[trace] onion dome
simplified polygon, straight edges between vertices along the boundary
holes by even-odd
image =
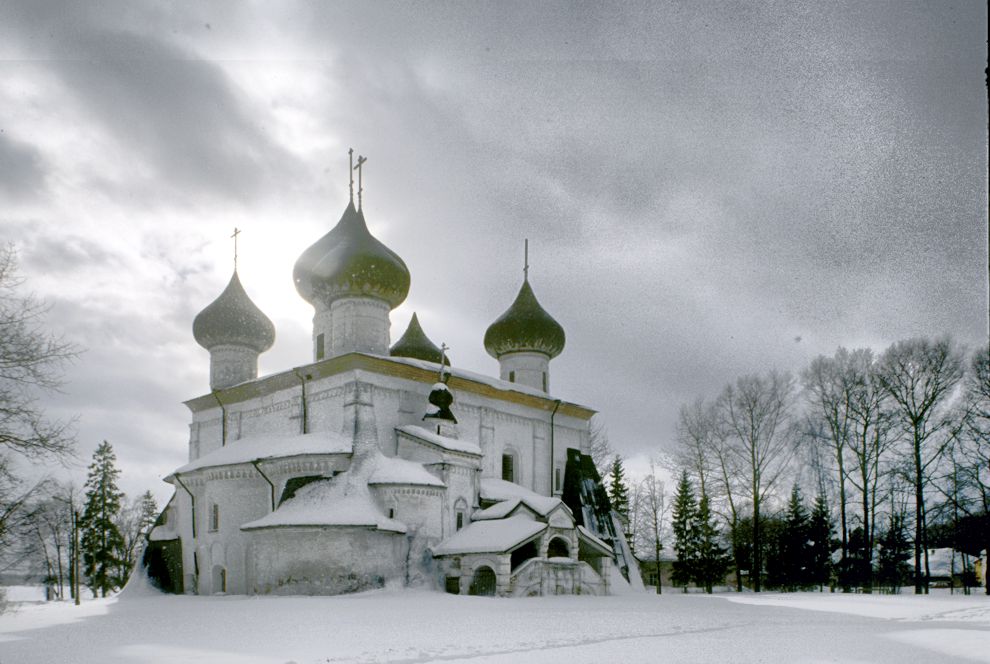
[[[362,211],[357,210],[351,200],[336,226],[302,253],[294,265],[293,276],[296,288],[302,297],[312,304],[321,302],[328,307],[334,300],[344,297],[372,297],[386,301],[393,310],[407,298],[411,276],[403,260],[370,234]]]
[[[271,348],[275,339],[275,329],[273,323],[252,301],[244,291],[236,271],[222,294],[198,314],[193,323],[193,333],[195,341],[208,350],[219,345],[232,345],[245,346],[261,353]]]
[[[404,335],[390,348],[390,355],[396,357],[402,357],[418,359],[436,363],[442,363],[449,366],[450,360],[425,334],[418,320],[417,314],[414,312]]]
[[[525,280],[513,304],[487,329],[484,339],[485,350],[496,359],[508,353],[521,352],[535,352],[545,354],[551,359],[560,354],[565,346],[565,334],[563,328],[539,304],[528,281]]]
[[[457,421],[450,408],[454,400],[453,395],[444,382],[437,382],[432,388],[428,400],[430,406],[426,414],[423,416],[422,420],[433,419],[446,420],[456,424]]]

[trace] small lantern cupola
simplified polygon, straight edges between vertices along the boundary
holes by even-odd
[[[394,357],[403,357],[423,360],[439,364],[443,363],[449,366],[450,362],[448,357],[427,336],[420,325],[417,314],[414,312],[405,332],[395,344],[390,348],[390,355]]]
[[[366,159],[359,156],[357,165],[351,168],[359,173],[358,207],[353,204],[353,176],[351,180],[351,199],[336,226],[302,253],[294,266],[293,275],[295,286],[300,295],[314,306],[313,332],[314,360],[320,360],[352,352],[363,352],[387,356],[389,350],[389,312],[405,301],[410,285],[409,271],[401,258],[372,236],[367,227],[362,208],[361,169]]]
[[[193,334],[196,341],[211,353],[210,387],[214,390],[221,389],[257,378],[258,355],[272,347],[275,339],[275,329],[273,323],[253,302],[248,296],[240,282],[236,267],[236,235],[240,232],[235,229],[235,270],[225,290],[210,304],[197,315],[193,323]]]
[[[549,392],[549,361],[561,353],[565,344],[565,333],[560,325],[539,303],[528,281],[528,245],[527,241],[523,284],[514,302],[486,331],[484,343],[487,352],[499,361],[501,379]]]

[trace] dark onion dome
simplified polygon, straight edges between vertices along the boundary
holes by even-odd
[[[252,301],[244,291],[236,270],[221,295],[198,314],[193,323],[193,334],[196,341],[208,350],[219,345],[233,345],[246,346],[260,353],[266,351],[273,345],[275,338],[275,329],[273,323]]]
[[[521,352],[536,352],[545,354],[551,359],[560,354],[565,346],[565,334],[563,328],[539,304],[528,281],[525,280],[513,304],[487,329],[484,339],[484,344],[488,353],[497,359],[506,353]]]
[[[302,253],[294,266],[293,275],[296,288],[302,297],[312,304],[321,301],[327,306],[338,298],[352,296],[377,298],[386,301],[393,310],[405,300],[410,286],[410,274],[403,260],[370,234],[362,212],[356,210],[351,200],[336,226]]]
[[[390,356],[419,359],[439,364],[442,358],[444,365],[450,365],[450,360],[425,334],[418,320],[417,314],[414,313],[404,334],[390,349]]]

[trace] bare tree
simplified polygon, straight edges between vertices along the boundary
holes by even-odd
[[[877,379],[892,401],[898,424],[910,442],[912,454],[912,477],[915,495],[915,594],[927,594],[929,585],[929,569],[925,504],[926,471],[939,459],[948,441],[937,438],[949,424],[942,412],[953,390],[963,376],[963,357],[948,337],[933,341],[922,338],[894,342],[881,357]],[[924,575],[921,571],[922,554],[924,558]]]
[[[638,487],[638,498],[641,550],[650,549],[653,555],[653,562],[656,575],[656,593],[661,595],[661,553],[663,546],[666,519],[669,508],[664,483],[658,479],[656,462],[651,458],[650,463],[650,472],[641,482]]]
[[[44,331],[44,318],[49,306],[32,296],[17,293],[22,281],[16,274],[16,253],[12,245],[0,245],[0,550],[8,540],[13,519],[36,492],[38,487],[26,487],[13,471],[10,461],[11,454],[32,460],[43,458],[64,459],[71,455],[74,443],[69,422],[48,420],[38,404],[39,395],[60,388],[65,363],[75,356],[76,350],[73,345]]]
[[[725,427],[730,436],[728,450],[735,459],[736,466],[746,470],[745,493],[752,500],[753,510],[752,565],[750,572],[754,591],[759,592],[761,588],[762,559],[761,507],[764,501],[773,490],[793,455],[794,447],[791,440],[791,412],[795,382],[789,374],[772,371],[765,375],[748,375],[727,386],[720,397],[719,404]]]
[[[700,398],[689,405],[681,405],[677,428],[677,450],[674,461],[677,468],[687,469],[697,480],[702,494],[709,495],[709,477],[717,468],[714,451],[717,434],[717,420],[712,405]]]
[[[608,434],[604,422],[598,414],[591,419],[589,451],[600,477],[604,479],[610,470],[612,461],[615,456],[615,453],[609,442]]]

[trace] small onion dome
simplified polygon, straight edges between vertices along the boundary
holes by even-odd
[[[539,304],[528,281],[525,280],[513,304],[487,329],[484,339],[485,350],[496,359],[507,353],[520,352],[536,352],[545,354],[551,359],[560,354],[565,346],[565,334],[563,328]]]
[[[431,405],[422,419],[440,419],[450,421],[456,424],[457,420],[449,408],[455,399],[444,382],[439,382],[434,384],[428,397],[428,401]]]
[[[370,234],[362,212],[356,210],[352,201],[348,205],[336,226],[301,254],[294,267],[293,276],[296,288],[300,295],[310,303],[322,302],[327,306],[338,298],[352,296],[377,298],[386,301],[393,310],[405,300],[410,286],[410,274],[403,260]]]
[[[236,270],[222,294],[197,315],[193,323],[193,333],[195,341],[208,350],[219,345],[234,345],[245,346],[261,353],[271,348],[275,339],[275,329],[273,323],[252,301],[244,291]]]
[[[396,357],[403,357],[423,360],[440,364],[442,359],[444,365],[450,366],[450,360],[425,334],[418,320],[417,314],[414,313],[404,334],[390,349],[390,355]]]

